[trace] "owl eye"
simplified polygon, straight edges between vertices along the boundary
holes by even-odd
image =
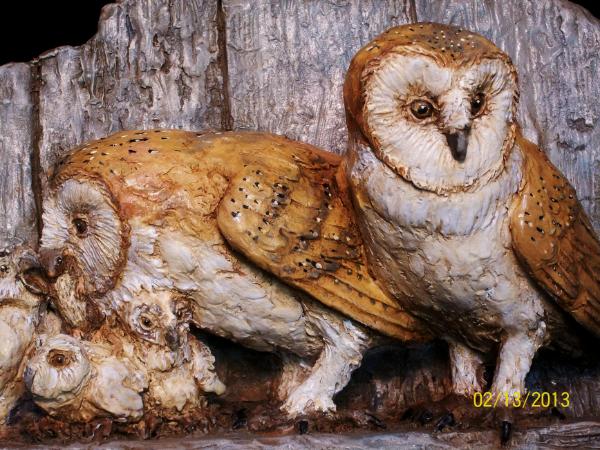
[[[8,273],[9,269],[7,265],[0,265],[0,273]]]
[[[412,113],[416,118],[421,120],[432,116],[434,111],[434,107],[430,102],[423,100],[416,100],[411,103],[410,107]]]
[[[76,230],[78,236],[83,237],[86,235],[88,229],[88,225],[86,221],[84,219],[80,218],[76,218],[73,220],[73,224]]]
[[[57,350],[52,350],[48,355],[47,360],[50,365],[57,368],[62,368],[69,364],[70,360],[69,355],[61,351]]]
[[[472,115],[476,115],[480,113],[483,108],[485,104],[486,99],[484,94],[480,92],[481,93],[478,93],[472,98],[471,103],[471,111]]]
[[[140,323],[143,329],[150,331],[153,327],[153,321],[147,316],[142,316],[140,319]]]

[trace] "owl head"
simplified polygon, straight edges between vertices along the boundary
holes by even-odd
[[[103,294],[113,287],[125,263],[128,244],[128,224],[123,222],[108,187],[100,180],[83,173],[73,173],[67,176],[54,179],[49,193],[44,200],[43,222],[40,255],[48,274],[51,278],[56,278],[66,271],[80,279],[80,287],[88,294]]]
[[[501,172],[508,154],[514,142],[516,130],[516,110],[519,95],[516,70],[508,56],[485,38],[469,31],[451,26],[431,23],[420,23],[396,27],[388,30],[361,49],[352,60],[344,85],[344,98],[350,137],[350,150],[371,152],[398,175],[418,188],[440,194],[469,190],[494,178]]]
[[[187,355],[188,345],[187,338],[191,313],[186,299],[168,290],[158,290],[150,292],[143,290],[128,301],[121,303],[118,314],[120,320],[135,343],[137,356],[141,356],[148,367],[160,370],[168,370],[175,365],[180,364]]]
[[[123,302],[121,308],[120,317],[131,333],[142,340],[152,344],[166,347],[173,351],[177,351],[181,346],[181,336],[187,329],[190,318],[187,303],[184,299],[179,299],[166,289],[149,293],[144,291],[133,297],[131,301]]]
[[[194,133],[154,130],[150,131],[124,131],[77,147],[55,164],[49,174],[49,187],[43,203],[43,225],[40,249],[40,258],[51,280],[55,281],[66,272],[76,283],[76,297],[83,300],[105,298],[107,294],[122,286],[119,282],[126,278],[136,285],[123,288],[136,290],[141,285],[156,285],[157,279],[156,266],[150,262],[154,251],[155,228],[160,224],[165,212],[164,203],[172,197],[172,187],[162,179],[165,162],[175,150],[187,146]],[[128,269],[132,271],[129,277],[124,276]]]
[[[37,256],[32,249],[24,245],[9,245],[0,247],[0,299],[9,299],[18,300],[24,306],[37,306],[44,298],[48,291],[48,284],[42,267]]]
[[[44,408],[55,409],[69,404],[78,398],[87,385],[93,373],[89,358],[82,342],[75,338],[67,335],[59,335],[48,338],[42,335],[38,339],[34,353],[27,363],[24,374],[24,380],[27,387],[32,394],[35,401]]]

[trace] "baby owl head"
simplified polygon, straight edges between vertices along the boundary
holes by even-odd
[[[65,335],[58,335],[52,337],[40,336],[38,340],[35,352],[27,363],[24,375],[25,383],[37,402],[54,406],[67,404],[77,398],[81,391],[86,385],[92,375],[92,367],[84,346],[80,341],[73,337]]]
[[[429,23],[421,23],[392,28],[376,38],[358,52],[352,60],[344,86],[344,97],[351,144],[362,141],[368,144],[377,157],[397,174],[421,189],[443,194],[464,190],[494,178],[503,169],[505,159],[514,142],[516,124],[515,119],[518,96],[517,75],[509,57],[488,40],[474,33],[451,26]]]
[[[191,318],[187,302],[174,296],[172,292],[167,290],[162,290],[149,293],[143,291],[128,301],[123,303],[121,307],[120,316],[131,333],[138,338],[148,343],[170,349],[174,353],[182,347],[182,337],[186,335]]]

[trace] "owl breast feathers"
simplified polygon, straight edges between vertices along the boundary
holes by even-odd
[[[572,350],[581,346],[581,331],[564,313],[568,313],[582,326],[600,336],[600,244],[570,184],[541,151],[523,138],[515,117],[519,95],[516,70],[508,56],[484,37],[452,26],[424,23],[391,28],[359,51],[352,60],[345,82],[344,95],[350,136],[347,157],[352,195],[373,274],[408,311],[425,320],[433,331],[449,343],[455,391],[469,395],[482,388],[479,376],[482,361],[499,343],[500,352],[492,389],[500,394],[517,395],[525,391],[524,380],[537,348],[549,343]]]

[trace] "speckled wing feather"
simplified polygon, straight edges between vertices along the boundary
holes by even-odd
[[[217,218],[220,230],[231,245],[260,267],[274,274],[289,284],[304,290],[326,305],[386,335],[405,340],[423,340],[425,335],[419,323],[381,290],[368,272],[362,242],[346,196],[344,177],[339,174],[339,156],[310,151],[307,146],[297,146],[292,153],[287,150],[271,152],[260,161],[247,165],[232,179],[219,208]]]
[[[524,157],[523,170],[523,185],[512,206],[511,227],[514,250],[530,274],[548,294],[552,297],[581,324],[596,334],[600,336],[600,242],[594,232],[590,222],[577,199],[575,191],[563,175],[555,168],[542,151],[533,144],[520,137],[517,142],[523,150]]]

